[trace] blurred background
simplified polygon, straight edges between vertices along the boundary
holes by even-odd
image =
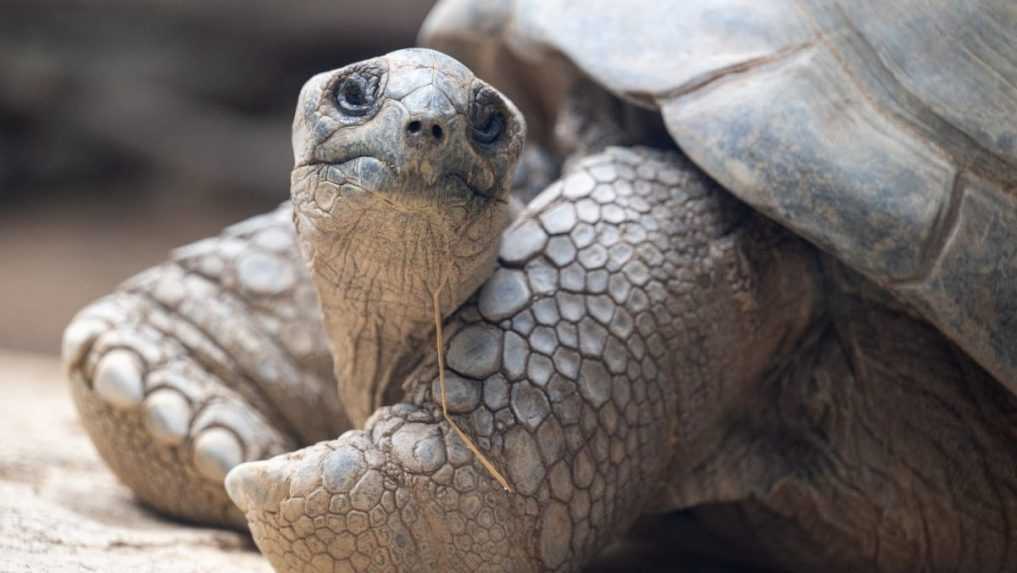
[[[312,74],[415,43],[416,31],[433,2],[428,0],[303,0],[296,2],[257,0],[4,0],[0,5],[0,349],[58,353],[61,331],[75,312],[129,276],[165,258],[170,248],[216,233],[222,226],[270,209],[287,198],[290,165],[289,128],[299,87]]]

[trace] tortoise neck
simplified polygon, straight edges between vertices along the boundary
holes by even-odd
[[[424,321],[391,319],[399,316],[401,309],[386,305],[379,305],[364,313],[358,310],[344,309],[341,305],[324,308],[325,323],[333,359],[333,366],[339,389],[339,395],[348,416],[356,427],[362,427],[367,418],[381,405],[397,401],[401,394],[402,384],[424,356],[421,350],[432,347],[427,343],[433,337],[433,321]]]
[[[434,293],[440,291],[438,307],[442,319],[450,314],[492,274],[495,265],[500,234],[508,222],[508,206],[498,202],[459,225],[452,224],[466,217],[449,207],[446,212],[436,209],[401,210],[398,203],[385,203],[386,196],[378,195],[358,205],[351,201],[327,219],[316,219],[297,208],[294,220],[301,248],[319,297],[332,352],[340,397],[353,424],[362,424],[374,409],[401,396],[401,382],[433,347],[427,343],[434,334]]]
[[[360,426],[377,407],[397,400],[401,392],[401,383],[420,361],[434,334],[433,292],[441,286],[424,276],[404,268],[405,261],[378,261],[359,254],[351,258],[345,257],[339,273],[334,272],[339,264],[324,264],[319,260],[310,264],[313,279],[320,298],[340,396],[348,415],[355,425]],[[450,313],[459,301],[443,297],[441,308],[443,317]],[[364,260],[380,262],[365,269]]]

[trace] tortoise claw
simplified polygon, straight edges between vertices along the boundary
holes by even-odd
[[[144,387],[142,378],[144,366],[139,356],[132,351],[124,349],[114,349],[105,354],[100,360],[96,369],[94,384],[94,391],[112,406],[119,409],[126,409],[138,406],[144,397]]]
[[[146,398],[144,406],[144,416],[145,425],[152,437],[162,443],[170,445],[177,445],[183,442],[187,435],[192,414],[190,404],[180,393],[174,390],[163,388],[155,391]]]
[[[63,336],[61,354],[66,371],[70,372],[78,366],[91,348],[93,343],[98,336],[109,329],[108,325],[102,321],[92,318],[83,318],[72,321],[65,330]]]
[[[244,461],[244,454],[242,445],[237,437],[232,431],[219,427],[213,427],[204,431],[195,439],[193,455],[195,467],[204,477],[213,481],[220,481],[224,480],[229,471]]]

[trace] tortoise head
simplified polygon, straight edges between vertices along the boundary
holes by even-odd
[[[429,49],[407,49],[317,75],[301,91],[293,128],[294,169],[290,181],[296,228],[324,310],[344,403],[355,422],[362,422],[380,403],[388,383],[405,374],[433,326],[432,294],[441,289],[441,312],[446,315],[464,301],[492,272],[501,231],[509,222],[508,200],[511,178],[525,139],[525,121],[512,103],[454,59]]]

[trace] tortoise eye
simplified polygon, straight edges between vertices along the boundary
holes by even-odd
[[[486,114],[486,119],[480,124],[474,123],[472,129],[472,133],[474,140],[481,144],[488,145],[492,144],[498,140],[504,131],[505,123],[504,114],[499,111],[494,111]]]
[[[507,121],[500,97],[488,88],[480,88],[475,94],[470,116],[472,138],[479,144],[487,146],[492,145],[499,141],[505,130]]]
[[[379,80],[378,76],[365,74],[361,72],[354,72],[339,82],[335,92],[336,104],[342,113],[349,116],[359,117],[368,113],[372,108],[377,100]]]

